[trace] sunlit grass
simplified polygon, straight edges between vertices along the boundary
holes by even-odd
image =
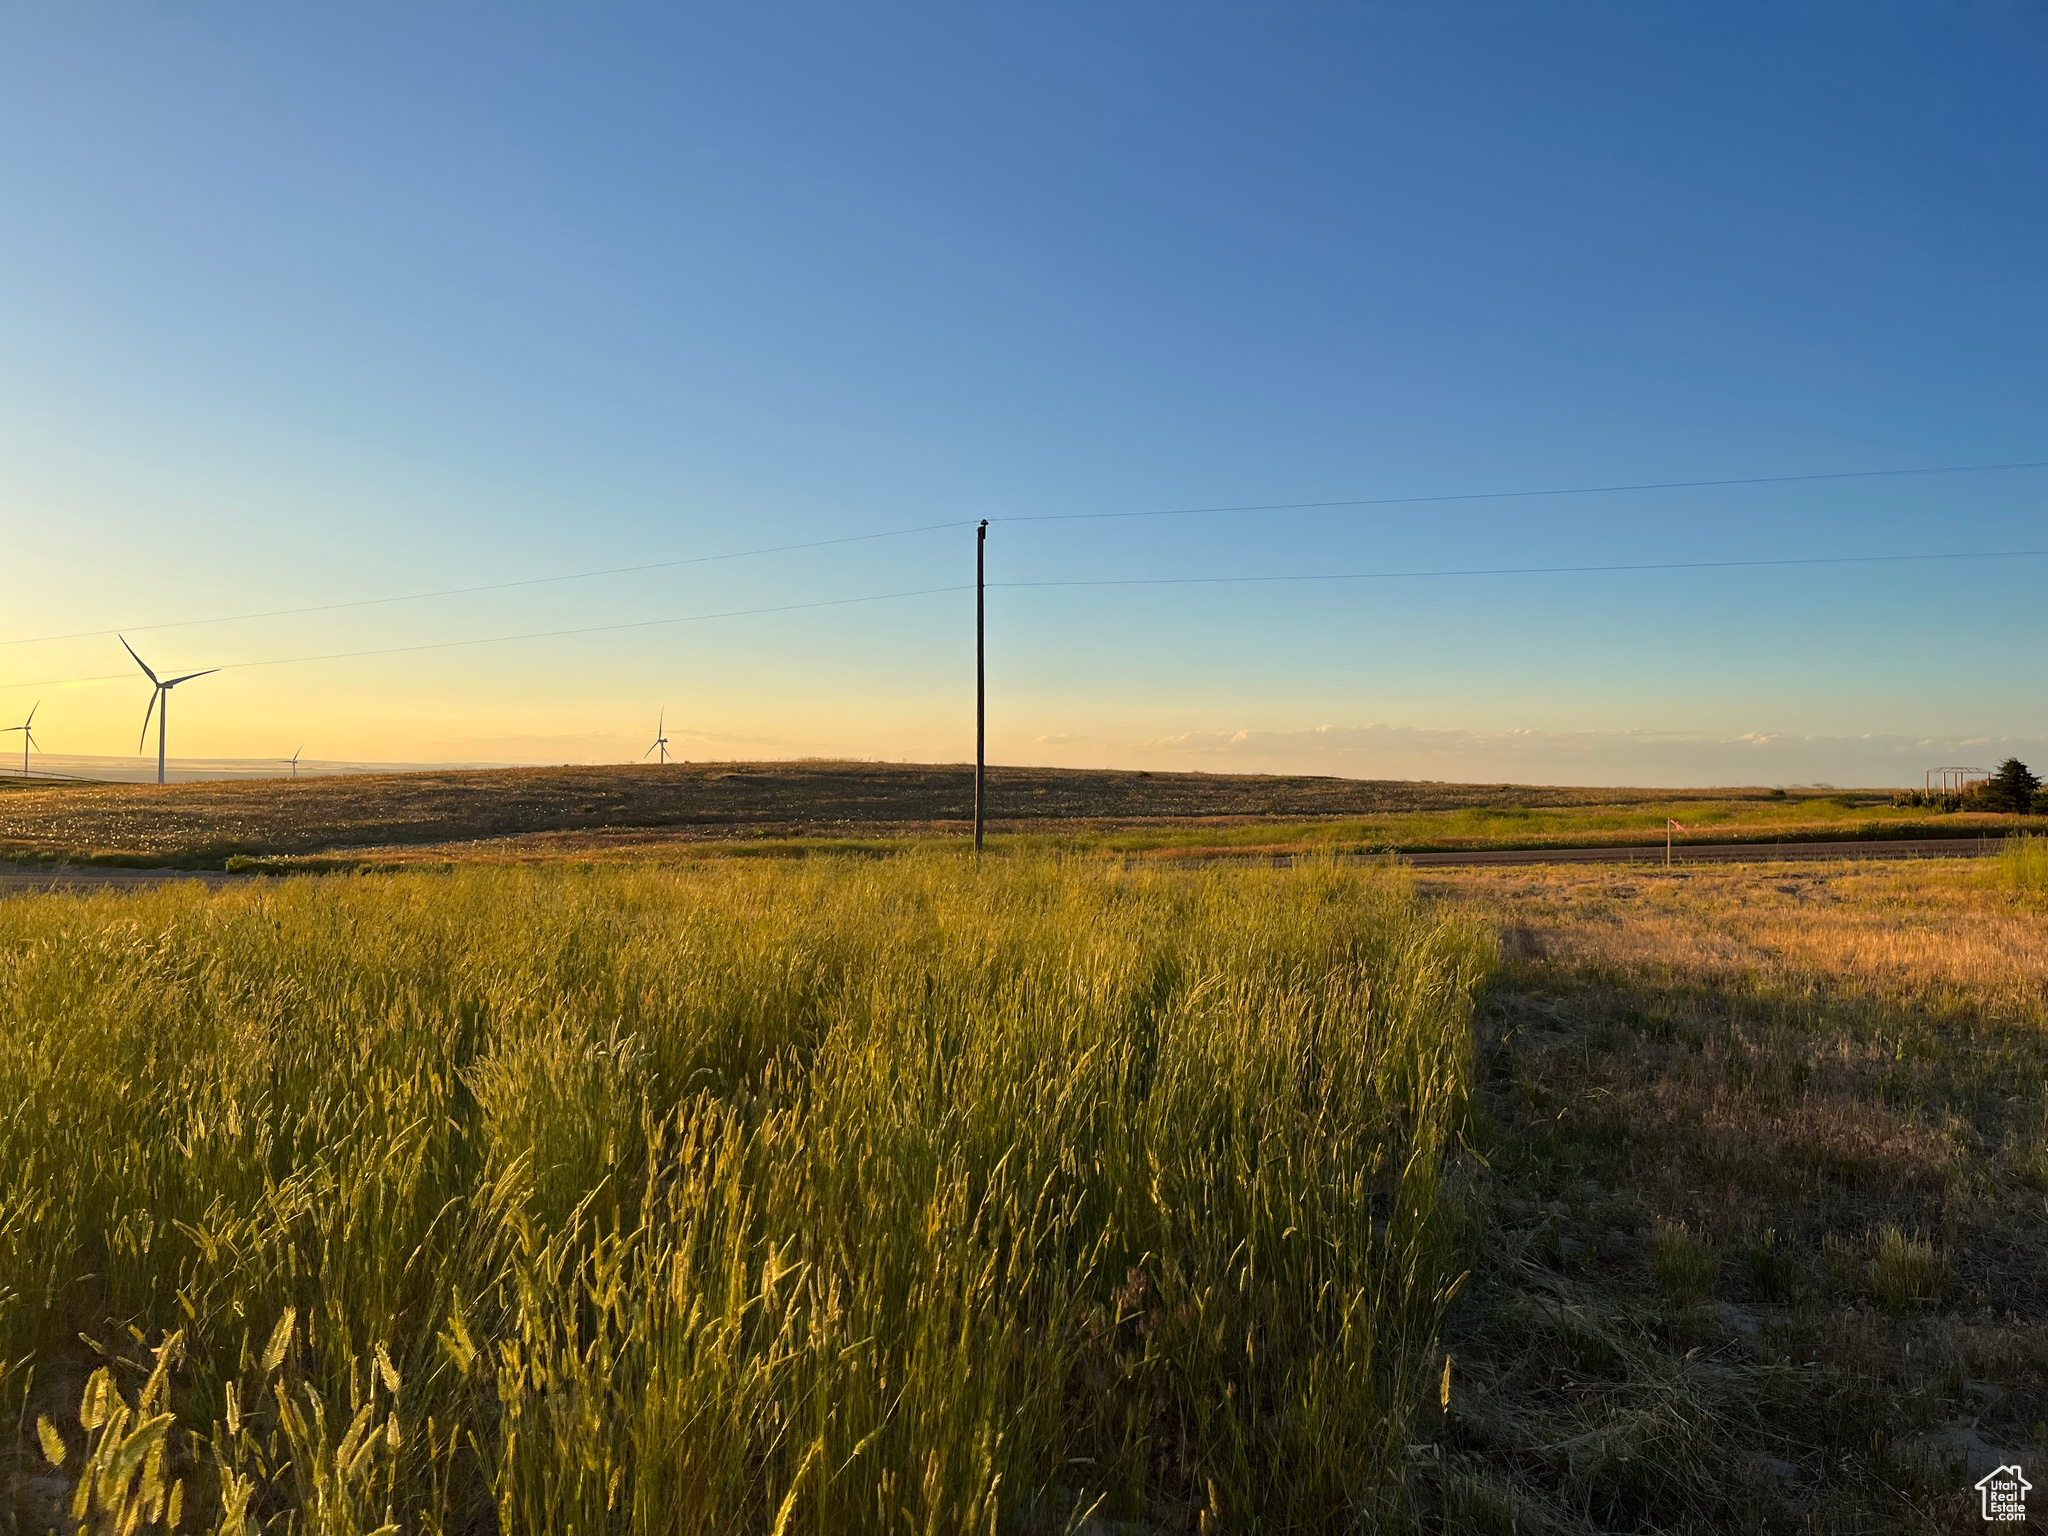
[[[1684,800],[1607,806],[1487,807],[1311,819],[1272,817],[1049,823],[1021,831],[998,819],[988,837],[990,851],[1009,856],[1074,855],[1162,862],[1219,857],[1376,856],[1399,852],[1591,846],[1663,847],[1667,817],[1688,827],[1678,842],[1770,842],[1791,840],[2002,836],[2033,823],[1996,815],[1949,815],[1876,804],[1843,804],[1843,797],[1777,801],[1752,798],[1719,802]],[[622,828],[596,833],[537,833],[497,839],[352,849],[283,858],[240,858],[230,862],[237,869],[443,868],[465,863],[699,863],[726,859],[889,858],[911,850],[965,855],[971,846],[969,833],[912,824],[867,836],[759,835],[748,833],[683,839],[663,830]]]
[[[311,871],[368,867],[445,868],[456,863],[689,862],[738,857],[896,856],[911,848],[965,854],[970,840],[971,773],[957,766],[801,763],[487,770],[192,784],[34,786],[0,795],[0,862]],[[2048,831],[2048,820],[1893,804],[1890,792],[1734,789],[1697,791],[1421,783],[997,768],[989,775],[990,848],[1007,854],[1078,854],[1159,860],[1602,845],[1661,846],[1669,818],[1684,824],[1679,842],[1992,836]]]
[[[1061,834],[1015,834],[1014,841],[1023,846],[1140,851],[1186,848],[1326,848],[1360,852],[1662,842],[1667,820],[1676,818],[1691,830],[1679,840],[1729,841],[1892,836],[1997,835],[2006,830],[2011,818],[1942,816],[1880,804],[1845,803],[1841,797],[1820,799],[1702,801],[1693,799],[1608,806],[1476,807],[1309,821],[1277,818],[1239,825],[1126,827]]]
[[[1470,999],[1488,952],[1467,920],[1432,917],[1392,874],[1331,868],[1146,875],[1043,861],[985,864],[917,857],[626,871],[502,870],[266,883],[229,892],[23,898],[0,905],[0,1345],[10,1488],[27,1530],[61,1519],[33,1490],[100,1468],[105,1521],[308,1530],[926,1531],[1071,1530],[1089,1513],[1174,1529],[1322,1530],[1399,1515],[1413,1405],[1461,1252],[1445,1163],[1467,1113]]]
[[[2025,835],[2006,839],[2001,849],[1998,870],[1999,878],[2017,895],[2025,899],[2038,900],[2048,896],[2048,836]]]

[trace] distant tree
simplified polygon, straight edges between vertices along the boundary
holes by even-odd
[[[2042,781],[2016,758],[2008,758],[1989,779],[1979,786],[1977,798],[1988,808],[2023,813],[2031,810],[2036,792],[2042,788]]]

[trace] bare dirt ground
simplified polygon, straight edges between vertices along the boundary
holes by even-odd
[[[583,855],[609,846],[801,836],[873,837],[958,832],[972,814],[972,769],[965,766],[792,761],[788,763],[585,766],[150,785],[11,785],[0,779],[0,858],[215,866],[233,855],[292,855],[531,838],[538,857]],[[1768,791],[1651,791],[1001,767],[988,772],[992,830],[1002,833],[1223,819],[1340,817],[1511,805],[1533,808],[1770,796]]]

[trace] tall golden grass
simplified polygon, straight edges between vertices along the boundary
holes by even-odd
[[[1055,861],[983,865],[921,857],[664,871],[493,870],[0,903],[0,1342],[16,1504],[61,1485],[65,1509],[104,1529],[786,1532],[1079,1530],[1088,1519],[1141,1519],[1163,1530],[1320,1531],[1401,1518],[1409,1416],[1461,1252],[1446,1159],[1467,1109],[1470,996],[1489,959],[1475,925],[1431,915],[1391,873],[1332,868],[1148,876]]]

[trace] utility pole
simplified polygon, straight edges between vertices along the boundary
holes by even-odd
[[[974,785],[974,822],[973,843],[974,851],[977,856],[983,851],[984,834],[985,734],[986,712],[985,659],[985,557],[987,520],[981,520],[977,529],[976,548],[976,664],[977,718],[976,762]]]

